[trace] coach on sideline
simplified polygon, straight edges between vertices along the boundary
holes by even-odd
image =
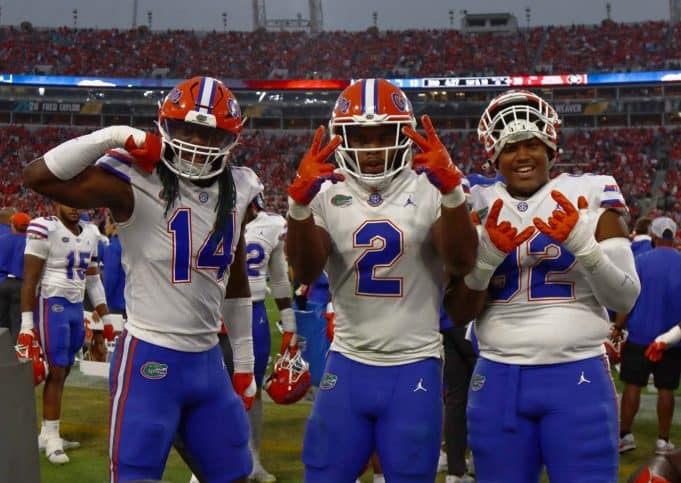
[[[681,253],[674,249],[674,238],[677,228],[676,222],[667,217],[657,217],[650,225],[653,249],[635,256],[636,269],[641,282],[641,292],[635,305],[627,317],[618,317],[614,331],[622,330],[625,320],[629,331],[627,343],[623,346],[620,379],[625,383],[621,403],[620,440],[620,453],[637,448],[631,429],[633,421],[639,406],[641,388],[647,386],[650,373],[654,374],[654,384],[658,391],[657,411],[658,419],[658,438],[656,444],[656,454],[665,454],[675,447],[669,442],[670,428],[674,410],[674,391],[678,388],[681,374],[681,349],[666,334],[670,329],[674,329],[681,320]],[[651,357],[650,351],[657,352],[657,357]],[[666,345],[674,346],[665,351]]]

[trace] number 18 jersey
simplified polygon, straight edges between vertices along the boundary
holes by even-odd
[[[605,309],[596,299],[579,263],[572,254],[556,241],[537,230],[532,237],[509,254],[493,275],[488,290],[490,303],[476,321],[476,331],[482,356],[498,362],[513,364],[548,364],[574,361],[600,355],[603,351],[602,343],[608,335],[609,325]],[[576,207],[579,196],[585,196],[589,206],[591,230],[595,233],[599,217],[607,209],[625,212],[626,206],[615,179],[610,176],[562,174],[551,180],[528,199],[520,200],[512,197],[501,182],[488,186],[472,187],[470,200],[472,211],[477,214],[483,227],[488,212],[496,198],[504,201],[498,222],[508,221],[520,231],[533,225],[533,218],[538,217],[545,221],[558,206],[549,193],[553,190],[561,191]]]

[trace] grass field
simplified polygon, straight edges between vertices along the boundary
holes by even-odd
[[[81,442],[81,448],[68,452],[72,462],[63,466],[53,466],[41,455],[41,482],[46,483],[103,483],[108,481],[107,458],[107,427],[108,393],[105,379],[81,376],[76,367],[64,392],[61,431],[63,437]],[[277,476],[280,482],[298,483],[303,481],[303,468],[300,458],[305,420],[311,408],[311,403],[301,402],[291,406],[280,406],[270,403],[265,404],[265,426],[263,434],[262,457],[263,463],[268,470]],[[652,455],[656,437],[655,394],[645,394],[633,429],[639,446],[636,450],[623,455],[620,462],[620,482],[625,482],[628,476]],[[163,480],[173,483],[188,483],[190,472],[173,449],[168,460]],[[675,416],[671,439],[681,442],[680,433],[674,431],[681,421],[680,408]],[[41,419],[42,386],[36,390],[37,418]],[[279,347],[279,333],[272,331],[274,353]],[[272,309],[270,320],[277,320],[276,309]],[[437,482],[444,482],[444,475],[439,473]],[[371,479],[366,475],[361,481],[367,482]]]

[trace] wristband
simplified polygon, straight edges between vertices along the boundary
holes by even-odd
[[[442,194],[441,203],[443,207],[450,208],[455,208],[459,206],[464,203],[466,199],[465,194],[461,185],[460,184],[448,193],[443,195]]]
[[[33,329],[34,329],[33,312],[29,311],[25,311],[21,313],[21,326],[20,330],[23,331],[29,331]]]
[[[290,197],[289,196],[288,201],[289,209],[288,214],[291,218],[298,221],[302,221],[308,218],[312,215],[312,211],[308,205],[304,205],[297,202]]]

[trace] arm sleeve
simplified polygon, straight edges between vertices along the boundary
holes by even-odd
[[[600,256],[594,258],[596,263],[590,264],[582,264],[587,279],[597,300],[606,307],[618,313],[629,313],[635,304],[641,289],[639,277],[636,271],[633,253],[630,248],[630,243],[628,239],[621,237],[605,239],[599,243]]]
[[[99,274],[92,275],[86,275],[86,287],[87,291],[90,301],[95,308],[102,304],[106,304],[106,297],[104,288]]]
[[[289,298],[291,297],[291,289],[288,277],[288,266],[284,252],[284,244],[282,239],[279,242],[272,252],[270,258],[269,266],[270,284],[272,295],[274,299]]]
[[[229,339],[232,347],[235,373],[253,373],[254,369],[254,359],[252,329],[252,300],[249,296],[248,298],[226,298],[223,302],[223,317],[225,325],[229,332]]]

